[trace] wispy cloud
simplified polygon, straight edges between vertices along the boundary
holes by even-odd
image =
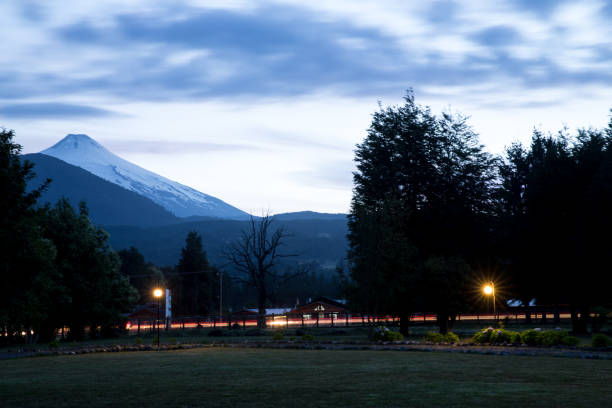
[[[10,119],[11,118],[50,119],[63,119],[67,117],[91,117],[112,116],[117,114],[108,110],[90,106],[61,103],[47,102],[49,103],[20,103],[16,104],[0,105],[0,118]]]
[[[0,75],[12,81],[0,95],[6,98],[48,96],[86,92],[100,92],[116,98],[132,100],[161,100],[236,97],[243,95],[284,96],[311,93],[330,88],[343,95],[390,95],[407,86],[478,83],[508,75],[523,79],[525,87],[538,86],[544,76],[560,85],[568,83],[610,83],[612,76],[611,28],[604,23],[611,10],[604,3],[590,2],[579,3],[545,2],[499,3],[498,7],[479,8],[468,2],[438,1],[423,6],[383,4],[375,6],[352,2],[314,3],[294,2],[262,2],[256,7],[232,4],[228,9],[199,7],[201,3],[179,2],[170,8],[162,2],[143,3],[115,8],[99,6],[92,9],[76,7],[71,18],[62,15],[52,6],[29,2],[17,8],[21,12],[14,18],[35,20],[21,29],[31,42],[22,39],[21,62],[27,66],[25,71],[9,64],[0,69]],[[569,14],[594,20],[588,30],[567,18]],[[92,19],[92,11],[103,17]],[[533,71],[550,75],[533,76]]]

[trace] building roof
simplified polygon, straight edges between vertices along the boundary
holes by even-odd
[[[312,314],[315,313],[347,313],[348,309],[341,303],[328,298],[323,297],[319,297],[306,304],[297,307],[290,312],[291,313],[299,314],[304,313]]]

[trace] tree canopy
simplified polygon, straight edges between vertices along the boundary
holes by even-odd
[[[38,338],[49,340],[59,327],[69,326],[72,337],[81,338],[87,325],[95,335],[98,328],[106,329],[117,326],[121,316],[135,300],[135,291],[119,272],[119,259],[116,254],[107,244],[107,235],[101,228],[91,225],[86,205],[81,203],[78,214],[66,199],[61,200],[53,207],[40,207],[36,201],[50,180],[28,191],[28,182],[34,178],[33,165],[20,157],[21,146],[13,142],[14,131],[0,130],[0,272],[3,283],[4,294],[0,299],[0,326],[9,340],[24,333],[28,342]]]
[[[535,298],[539,304],[570,305],[575,332],[584,332],[593,306],[610,304],[610,274],[608,269],[612,256],[606,238],[612,224],[612,119],[607,129],[581,129],[573,138],[564,131],[554,136],[535,131],[529,148],[516,143],[508,148],[504,157],[495,157],[485,152],[464,116],[445,113],[434,115],[429,108],[417,105],[410,90],[403,105],[384,108],[375,113],[366,138],[355,150],[354,192],[349,219],[350,261],[351,280],[347,290],[354,307],[364,311],[399,315],[404,332],[410,311],[435,311],[442,333],[456,313],[470,307],[471,294],[484,270],[495,270],[506,276],[506,294],[527,303]]]
[[[197,232],[191,230],[186,237],[185,246],[181,251],[181,256],[175,269],[176,273],[173,283],[175,304],[173,308],[178,314],[189,315],[205,315],[213,312],[214,308],[214,300],[217,298],[216,293],[216,268],[211,267],[207,259],[206,254],[203,249],[202,238]]]
[[[487,219],[493,212],[491,189],[495,176],[494,170],[495,158],[486,153],[464,117],[447,113],[435,117],[429,110],[416,104],[412,92],[407,92],[404,105],[382,109],[375,113],[366,138],[356,149],[357,170],[354,174],[355,185],[349,220],[353,289],[352,297],[355,304],[383,313],[397,313],[404,322],[411,310],[427,308],[437,313],[442,331],[446,330],[447,319],[456,313],[465,296],[464,288],[471,266],[481,257],[480,249],[487,237]]]

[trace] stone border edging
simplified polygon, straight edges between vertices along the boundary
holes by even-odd
[[[549,356],[560,357],[589,359],[612,360],[612,349],[545,347],[511,346],[494,346],[462,344],[438,344],[407,341],[401,342],[387,342],[340,343],[332,341],[320,342],[260,341],[256,341],[237,343],[214,342],[207,344],[165,344],[160,346],[160,351],[170,351],[218,347],[223,348],[254,348],[308,350],[340,350],[403,351],[432,352],[444,352],[487,355]],[[157,351],[157,347],[150,345],[131,345],[127,346],[115,345],[113,346],[96,346],[67,350],[40,350],[12,353],[4,353],[0,358],[63,355],[72,355],[113,352]]]

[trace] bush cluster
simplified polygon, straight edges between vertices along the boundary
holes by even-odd
[[[428,331],[425,337],[425,341],[433,343],[459,343],[459,336],[454,333],[450,332],[443,334],[436,332]]]
[[[390,330],[388,327],[383,326],[379,326],[374,328],[370,334],[370,339],[376,341],[400,341],[404,339],[404,337],[401,333]]]
[[[601,348],[605,347],[612,346],[612,339],[611,339],[607,336],[603,334],[594,334],[592,337],[592,346],[594,347]]]
[[[552,346],[561,345],[574,346],[578,344],[579,340],[575,337],[569,336],[567,332],[559,329],[551,330],[529,329],[522,332],[513,331],[500,328],[487,327],[475,333],[473,337],[474,342],[480,344],[513,344],[515,345],[524,344],[532,346]]]

